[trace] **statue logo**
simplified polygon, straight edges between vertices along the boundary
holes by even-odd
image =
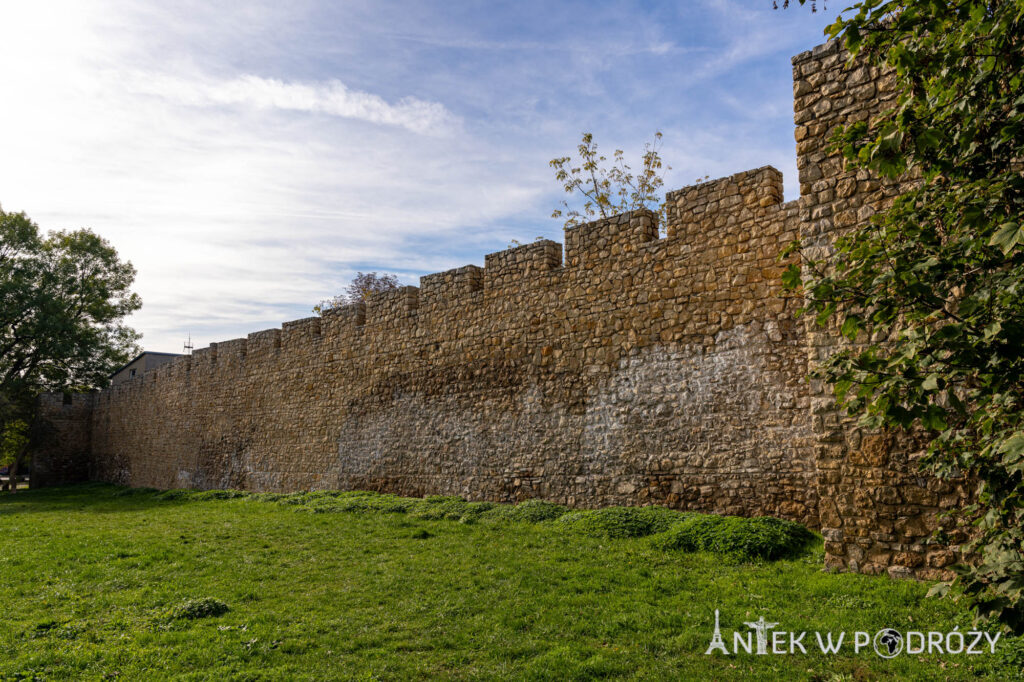
[[[768,640],[767,631],[777,626],[779,623],[766,622],[762,615],[757,622],[746,622],[745,625],[754,630],[756,634],[757,649],[756,653],[759,655],[766,655],[768,652]]]

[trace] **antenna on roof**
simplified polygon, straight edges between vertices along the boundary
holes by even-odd
[[[191,336],[189,331],[188,337],[183,347],[183,352],[187,355],[191,355],[194,347],[191,341]]]

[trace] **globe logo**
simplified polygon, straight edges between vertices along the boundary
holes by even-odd
[[[900,654],[903,648],[903,637],[896,629],[886,628],[877,632],[873,640],[873,647],[877,655],[883,658],[890,659]]]

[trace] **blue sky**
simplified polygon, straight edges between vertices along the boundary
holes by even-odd
[[[136,284],[145,306],[131,320],[150,350],[179,351],[188,333],[199,347],[309,315],[314,303],[341,290],[357,270],[391,271],[412,285],[424,274],[472,263],[483,265],[484,254],[542,235],[562,242],[560,222],[548,217],[563,196],[547,162],[571,152],[583,131],[591,131],[604,151],[621,148],[634,160],[655,130],[663,131],[667,190],[771,163],[784,172],[787,198],[796,198],[790,56],[816,45],[836,12],[772,11],[770,0],[658,2],[287,2],[126,2],[110,0],[0,4],[0,203],[6,211],[25,211],[45,229],[90,227],[106,237],[140,270]]]

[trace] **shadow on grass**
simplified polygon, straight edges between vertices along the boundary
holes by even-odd
[[[161,491],[149,488],[128,488],[104,482],[84,482],[79,483],[20,491],[13,493],[0,493],[0,516],[39,513],[50,513],[58,511],[82,511],[87,510],[91,513],[120,513],[145,510],[189,501],[185,499],[161,499],[155,495]]]
[[[615,540],[643,539],[668,555],[712,553],[727,563],[760,563],[820,555],[821,537],[800,524],[771,517],[750,518],[681,511],[658,506],[612,507],[579,510],[540,500],[528,500],[516,505],[468,501],[460,497],[435,495],[422,498],[408,498],[368,491],[334,491],[324,490],[290,493],[254,493],[237,490],[209,490],[130,488],[99,482],[91,482],[24,492],[0,497],[0,515],[49,512],[132,513],[193,503],[234,500],[284,506],[301,513],[326,514],[402,515],[411,521],[443,521],[500,528],[516,524],[541,525],[572,534]]]

